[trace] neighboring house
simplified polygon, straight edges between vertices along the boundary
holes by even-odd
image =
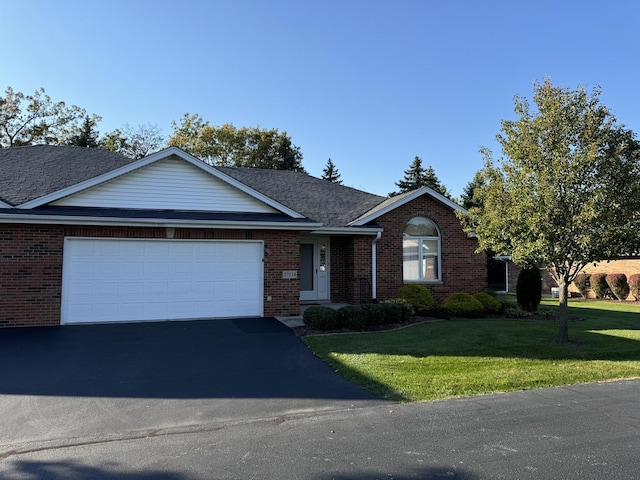
[[[602,273],[623,273],[628,277],[634,274],[640,274],[640,257],[636,256],[631,256],[623,259],[606,260],[590,264],[584,267],[581,273],[587,274]],[[506,265],[507,288],[506,293],[516,293],[517,282],[518,276],[522,268],[512,262],[508,256],[496,257]],[[558,285],[548,271],[541,269],[542,287],[542,294],[548,296],[558,296]],[[572,282],[569,286],[569,292],[570,296],[581,296],[578,290]],[[595,294],[590,290],[588,298],[595,298]]]
[[[476,292],[486,288],[486,256],[474,254],[476,242],[464,233],[454,211],[462,208],[427,187],[388,199],[292,171],[212,167],[174,146],[136,161],[108,151],[76,147],[28,146],[0,150],[0,326],[52,325],[94,322],[299,315],[301,303],[345,302],[356,303],[393,298],[405,282],[423,283],[440,299],[456,291]]]

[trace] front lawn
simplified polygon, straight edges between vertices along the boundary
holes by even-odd
[[[640,303],[607,302],[574,300],[570,302],[570,313],[574,318],[568,327],[572,344],[556,344],[558,325],[555,320],[528,319],[457,319],[430,322],[388,332],[311,336],[304,338],[312,350],[346,378],[380,397],[401,401],[429,400],[600,381],[640,377]],[[544,299],[542,310],[555,312],[558,299]]]

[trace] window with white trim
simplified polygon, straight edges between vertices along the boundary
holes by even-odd
[[[441,239],[439,231],[436,225],[432,220],[422,217],[414,217],[408,223],[403,233],[403,280],[406,282],[420,282],[441,281],[440,241]]]

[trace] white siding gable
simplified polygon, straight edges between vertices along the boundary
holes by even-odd
[[[53,202],[50,205],[114,208],[208,211],[264,213],[273,213],[277,210],[189,163],[174,157],[159,161],[104,183]]]

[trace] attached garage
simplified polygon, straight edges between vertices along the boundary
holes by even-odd
[[[263,261],[264,246],[262,241],[81,238],[67,237],[64,244],[61,324],[106,322],[262,316],[263,312],[264,270]]]

